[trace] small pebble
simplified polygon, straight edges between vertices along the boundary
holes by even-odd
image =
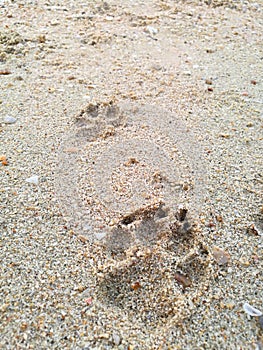
[[[175,274],[175,278],[177,282],[185,288],[190,287],[192,283],[190,279],[184,275],[179,272],[176,272]]]
[[[1,155],[0,158],[0,165],[7,166],[8,164],[8,163],[7,159],[5,155]]]
[[[244,303],[243,308],[243,309],[248,315],[253,316],[261,317],[263,315],[261,311],[255,308],[249,304],[248,303]]]
[[[39,35],[37,39],[38,41],[38,43],[45,43],[46,41],[46,36],[44,35]]]
[[[111,21],[115,18],[112,16],[106,16],[106,19],[107,21]]]
[[[88,288],[84,285],[80,284],[81,285],[78,285],[76,289],[81,293],[87,289]]]
[[[107,333],[103,333],[99,335],[99,338],[105,339],[109,339],[110,335]]]
[[[206,79],[205,82],[207,85],[212,85],[212,83],[213,83],[211,79]]]
[[[155,28],[151,26],[147,26],[145,31],[151,35],[156,35],[158,33],[158,29]]]
[[[225,265],[230,261],[230,257],[229,253],[225,251],[218,247],[214,246],[212,249],[212,254],[214,258],[218,265]]]
[[[17,120],[17,119],[11,116],[5,116],[4,119],[4,123],[7,124],[14,124]]]
[[[25,180],[26,182],[36,185],[38,185],[39,179],[40,178],[36,175],[34,175],[30,177]]]
[[[91,305],[92,303],[92,299],[93,298],[89,297],[85,299],[85,303],[88,305]]]
[[[142,287],[140,283],[141,282],[136,282],[132,284],[131,287],[132,289],[136,291],[137,290],[141,288]]]
[[[215,51],[215,50],[211,48],[207,48],[206,51],[208,53],[214,53]]]
[[[119,335],[115,333],[114,332],[112,338],[113,336],[113,341],[116,346],[117,346],[121,343],[121,339]]]
[[[7,75],[11,74],[11,71],[7,69],[3,69],[5,70],[0,70],[0,75]]]
[[[256,236],[260,236],[261,234],[259,230],[255,225],[256,224],[251,224],[248,228],[247,233],[248,231],[248,234]]]
[[[86,236],[82,235],[78,235],[78,238],[81,242],[86,243],[88,239]]]
[[[221,223],[223,222],[223,219],[221,215],[216,215],[216,220]]]

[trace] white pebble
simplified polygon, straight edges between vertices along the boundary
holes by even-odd
[[[17,120],[17,119],[11,116],[8,115],[4,117],[4,123],[9,124],[14,124]]]
[[[113,341],[115,345],[119,345],[121,343],[121,339],[119,335],[115,333],[113,335]]]
[[[251,316],[255,316],[259,317],[262,316],[262,312],[259,310],[255,308],[247,303],[244,303],[243,308],[246,313]]]
[[[34,175],[30,177],[25,180],[26,182],[31,183],[37,185],[38,185],[39,179],[40,178],[36,175]]]
[[[147,32],[151,35],[156,35],[158,33],[158,29],[155,28],[151,26],[147,26],[146,28],[146,32]]]
[[[111,21],[115,18],[112,16],[106,16],[106,19],[107,21]]]

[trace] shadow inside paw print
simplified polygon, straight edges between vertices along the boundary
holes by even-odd
[[[75,125],[77,128],[76,137],[81,138],[85,138],[87,142],[93,141],[100,136],[104,136],[108,135],[104,133],[107,129],[114,128],[120,126],[124,119],[124,117],[119,108],[111,101],[107,103],[90,104],[78,114],[75,118]]]
[[[188,240],[193,240],[192,244],[187,244],[185,249],[172,250],[171,245],[169,250],[159,246],[155,249],[142,251],[136,249],[133,255],[130,255],[124,264],[114,264],[105,268],[103,272],[103,278],[100,283],[98,296],[111,307],[117,307],[124,313],[135,320],[142,322],[151,327],[152,322],[167,322],[172,319],[174,323],[188,316],[190,311],[187,307],[189,302],[193,305],[193,301],[196,294],[202,292],[204,285],[209,282],[210,274],[209,265],[210,257],[207,251],[202,244],[194,244],[194,234],[188,236]],[[179,244],[183,245],[186,240],[184,236]],[[179,251],[183,254],[178,256]],[[179,239],[175,239],[178,244]]]

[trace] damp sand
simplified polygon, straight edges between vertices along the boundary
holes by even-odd
[[[0,6],[4,14],[0,38],[1,112],[1,217],[1,348],[8,349],[253,349],[262,342],[262,332],[257,317],[249,318],[242,309],[245,301],[262,311],[262,10],[262,3],[231,1],[189,2],[156,1],[152,2],[94,2],[90,4],[79,1],[47,4],[43,1],[10,3],[4,0]],[[87,106],[105,105],[109,103],[115,108],[109,123],[103,113],[98,123],[93,121],[91,130],[84,122],[85,133],[78,123]],[[187,207],[191,229],[182,226],[179,206]],[[117,108],[125,109],[127,119],[116,122]]]

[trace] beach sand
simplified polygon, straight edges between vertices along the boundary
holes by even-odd
[[[262,318],[248,316],[242,307],[246,302],[263,312],[262,242],[263,226],[262,176],[263,172],[263,113],[262,109],[263,27],[262,1],[175,1],[170,0],[142,1],[12,1],[2,0],[0,4],[1,15],[0,46],[0,185],[1,289],[0,348],[8,349],[259,349],[263,347]]]

